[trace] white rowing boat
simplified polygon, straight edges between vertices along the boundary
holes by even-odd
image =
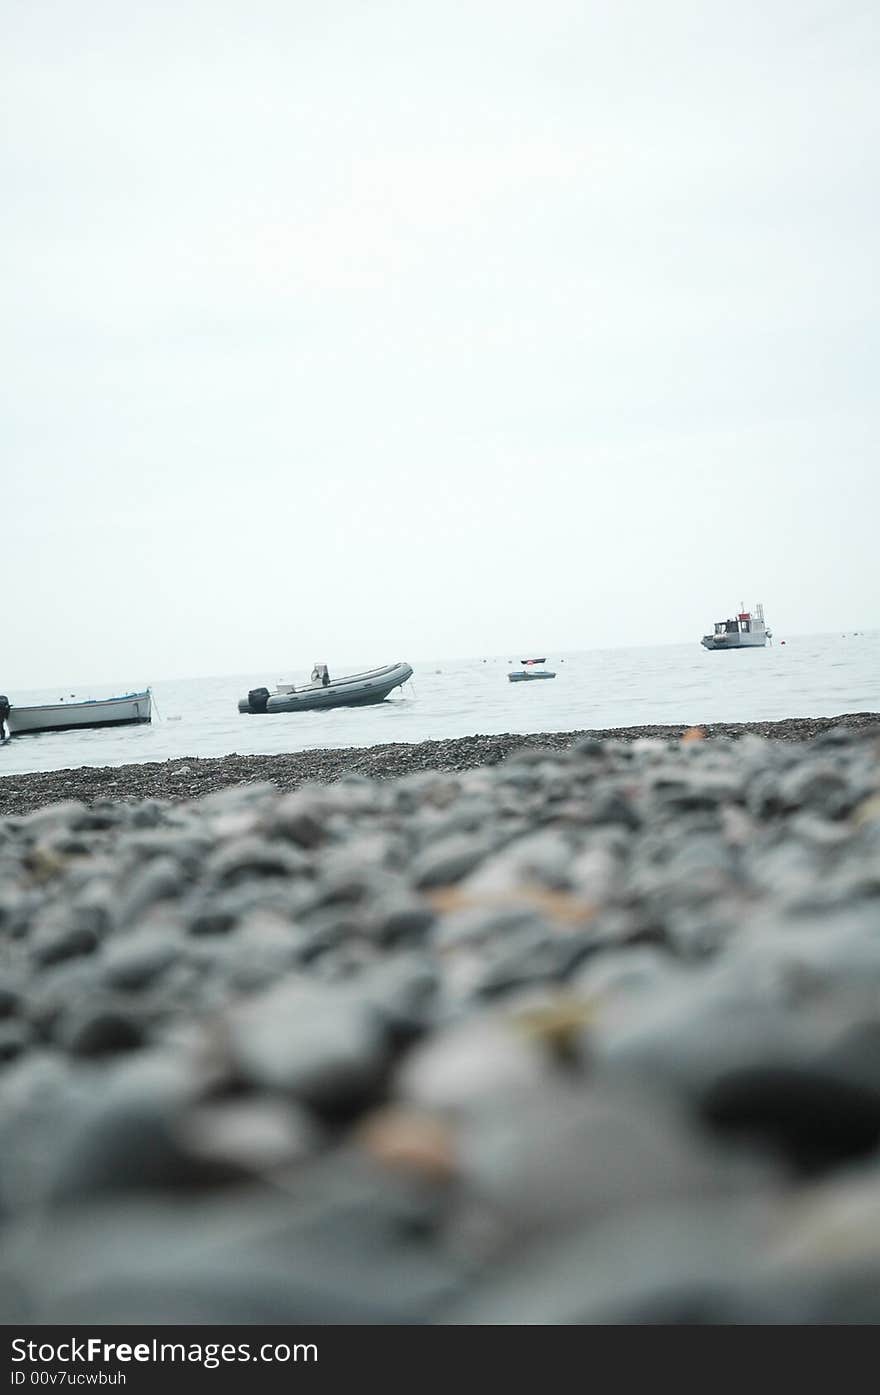
[[[63,700],[53,704],[28,705],[20,706],[10,702],[8,724],[10,735],[33,734],[43,732],[146,723],[151,722],[152,700],[151,689],[105,699]]]

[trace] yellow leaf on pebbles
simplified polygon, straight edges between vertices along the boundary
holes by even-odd
[[[539,911],[550,920],[567,927],[584,924],[595,917],[597,909],[594,904],[566,892],[556,891],[533,884],[524,884],[499,893],[474,893],[455,886],[437,889],[424,893],[426,901],[440,914],[450,914],[471,909],[529,908]]]
[[[560,1060],[573,1060],[577,1058],[584,1029],[594,1021],[596,1016],[595,1005],[587,1000],[566,995],[559,996],[512,1013],[514,1026],[528,1039],[536,1041],[545,1047]]]
[[[702,728],[695,726],[687,729],[682,735],[681,740],[682,744],[685,744],[702,741],[706,739],[705,733]]]
[[[65,870],[70,861],[69,857],[61,854],[50,847],[38,844],[27,853],[24,859],[24,863],[29,873],[31,881],[37,885],[41,885],[57,876]]]
[[[398,1107],[390,1107],[371,1114],[357,1130],[356,1139],[363,1151],[385,1168],[436,1182],[448,1182],[455,1176],[457,1168],[457,1150],[453,1127],[449,1122],[437,1116],[415,1110]]]

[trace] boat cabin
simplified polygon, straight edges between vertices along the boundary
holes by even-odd
[[[729,618],[715,623],[714,630],[716,635],[728,633],[750,633],[752,629],[752,617],[750,612],[742,611],[734,618]]]

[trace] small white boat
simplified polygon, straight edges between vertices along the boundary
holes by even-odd
[[[754,613],[746,611],[741,602],[741,609],[737,616],[716,622],[713,633],[704,635],[700,643],[709,650],[723,650],[750,647],[763,647],[768,640],[772,641],[772,631],[766,627],[762,603],[757,603]]]
[[[151,722],[152,690],[148,690],[105,699],[63,700],[53,704],[30,705],[20,706],[10,702],[7,722],[11,736],[44,732],[145,723]]]
[[[255,714],[319,710],[343,706],[360,706],[377,704],[385,700],[393,689],[407,682],[414,672],[406,662],[400,662],[377,669],[332,680],[325,664],[315,664],[310,681],[303,685],[279,684],[273,693],[265,687],[250,690],[247,697],[238,702],[238,712]]]

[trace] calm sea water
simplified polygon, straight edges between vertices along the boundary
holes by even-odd
[[[796,636],[763,648],[729,653],[710,653],[697,644],[547,654],[547,666],[558,673],[553,682],[510,684],[507,671],[520,666],[518,654],[416,663],[413,680],[382,705],[367,708],[257,716],[238,714],[237,703],[251,687],[305,679],[311,664],[287,674],[255,673],[212,678],[153,682],[154,706],[152,725],[17,737],[0,750],[0,776],[42,770],[160,761],[183,756],[214,757],[231,753],[254,754],[442,739],[466,735],[587,729],[661,723],[738,722],[880,710],[880,631],[844,635]],[[117,685],[77,690],[77,698],[104,697],[149,685],[149,676],[130,675]],[[62,689],[9,693],[16,702],[53,702],[69,694]],[[330,671],[341,674],[364,668],[333,663]],[[376,664],[407,656],[377,655]]]

